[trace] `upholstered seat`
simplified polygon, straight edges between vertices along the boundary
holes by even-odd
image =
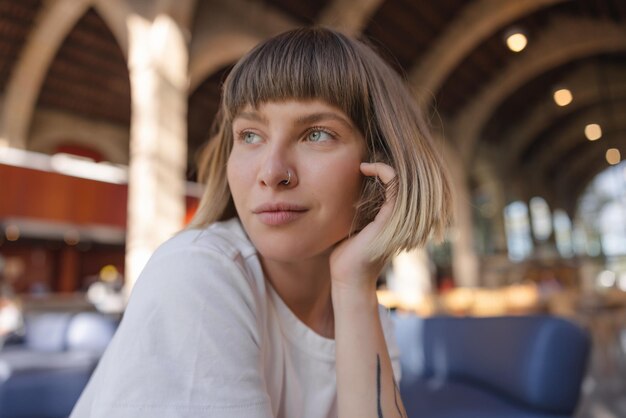
[[[590,344],[588,334],[577,326],[563,319],[547,316],[474,318],[437,317],[422,319],[415,316],[395,314],[394,319],[399,346],[401,351],[402,377],[400,389],[409,417],[448,418],[562,418],[571,417],[578,402],[581,383],[585,373]]]
[[[34,314],[26,317],[24,343],[5,347],[0,353],[0,418],[56,418],[67,417],[88,381],[99,359],[113,335],[117,325],[117,321],[101,314],[89,312],[75,314],[63,313],[52,313]]]

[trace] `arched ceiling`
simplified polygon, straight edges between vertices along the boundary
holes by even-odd
[[[229,8],[230,15],[246,1],[214,0],[210,2],[198,2],[190,38],[189,144],[191,164],[195,152],[206,139],[219,99],[220,83],[233,61],[247,49],[255,38],[262,38],[283,27],[321,23],[343,27],[332,15],[337,12],[345,16],[344,30],[362,33],[399,72],[408,79],[426,104],[432,103],[439,115],[450,147],[461,153],[469,173],[476,162],[492,164],[491,175],[519,184],[526,181],[531,188],[539,181],[533,177],[545,173],[541,189],[533,193],[549,193],[548,200],[562,206],[570,205],[581,191],[580,185],[607,166],[601,149],[604,139],[594,144],[594,151],[575,133],[585,116],[592,117],[611,107],[621,110],[626,92],[626,2],[619,0],[444,0],[436,1],[400,0],[255,0],[253,13],[246,11],[245,22],[217,20],[200,36],[204,16],[219,16],[211,8]],[[130,93],[121,20],[114,26],[98,14],[105,9],[91,6],[77,22],[55,54],[38,97],[37,105],[125,126],[129,125]],[[36,29],[36,19],[44,5],[56,3],[42,0],[0,0],[0,96],[6,96],[11,75],[29,37]],[[513,53],[504,46],[503,35],[510,27],[521,27],[530,41],[524,52]],[[555,86],[569,86],[575,95],[571,107],[557,108],[552,101],[551,94]],[[605,117],[607,137],[626,155],[626,140],[613,118]],[[360,12],[351,13],[350,4]]]
[[[92,119],[104,120],[123,126],[130,126],[130,85],[126,60],[111,31],[97,11],[90,7],[66,37],[51,64],[38,97],[38,107],[51,108],[60,108],[65,111]]]
[[[21,50],[25,43],[30,30],[32,29],[37,12],[41,6],[43,0],[26,0],[18,2],[13,2],[6,0],[2,0],[0,6],[0,94],[4,94],[12,69],[13,65],[17,60]]]

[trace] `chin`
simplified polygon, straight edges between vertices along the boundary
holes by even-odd
[[[292,263],[309,259],[326,254],[330,255],[333,245],[324,245],[318,241],[305,241],[301,235],[292,235],[287,237],[282,234],[275,237],[270,237],[266,233],[263,237],[250,237],[260,256],[263,258],[283,263]]]
[[[259,241],[253,242],[260,256],[264,258],[285,263],[291,263],[311,257],[312,251],[300,243],[284,241],[280,243],[273,243],[267,242],[267,240],[262,239]]]

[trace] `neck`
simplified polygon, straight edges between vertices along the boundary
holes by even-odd
[[[300,320],[317,333],[327,338],[334,338],[334,324],[331,294],[329,255],[326,254],[295,263],[290,263],[267,259],[261,256],[261,262],[267,279],[277,293],[288,307]]]

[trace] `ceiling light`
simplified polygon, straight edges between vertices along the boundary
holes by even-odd
[[[606,159],[609,164],[614,165],[618,164],[621,160],[621,156],[619,150],[615,148],[611,148],[606,151]]]
[[[20,229],[15,225],[10,225],[6,227],[5,234],[7,240],[10,241],[16,241],[19,239],[20,235]]]
[[[572,102],[573,98],[572,94],[570,90],[565,88],[563,88],[556,90],[553,94],[553,98],[556,104],[561,107],[569,105]]]
[[[587,124],[585,127],[584,131],[585,135],[588,140],[593,141],[600,139],[602,136],[602,130],[600,126],[600,125],[594,123],[592,124]]]
[[[523,50],[527,45],[528,41],[526,36],[523,31],[518,28],[514,28],[509,30],[505,34],[505,38],[507,46],[511,51],[515,52],[519,52]]]

